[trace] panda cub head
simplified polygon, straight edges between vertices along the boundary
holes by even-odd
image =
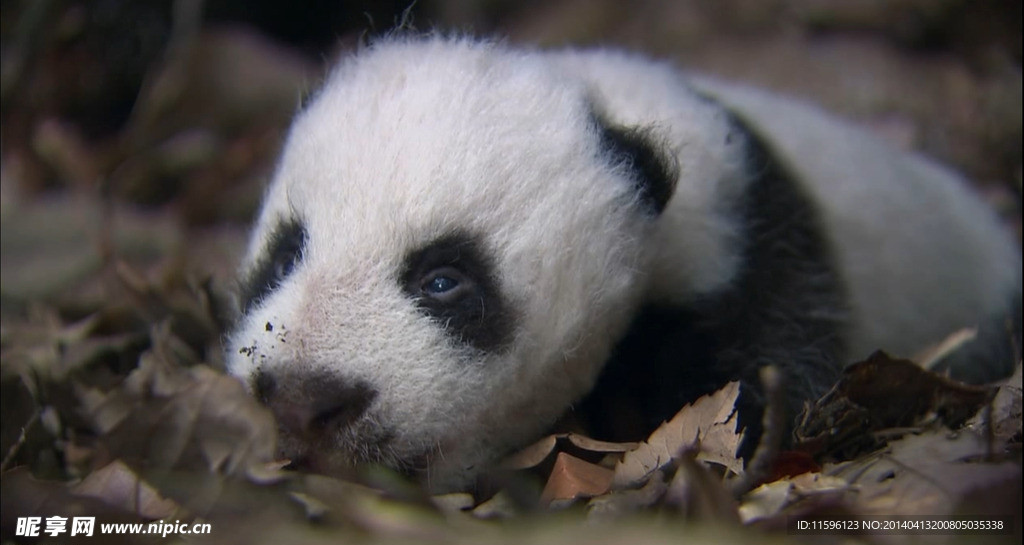
[[[228,366],[278,417],[282,455],[311,470],[331,473],[359,463],[378,463],[423,477],[435,491],[459,487],[509,449],[532,439],[589,389],[644,293],[648,245],[643,242],[675,189],[679,150],[669,150],[658,125],[631,126],[613,118],[597,93],[535,52],[511,51],[494,44],[435,38],[387,41],[341,63],[309,106],[296,118],[263,206],[243,270],[244,314],[228,341]]]

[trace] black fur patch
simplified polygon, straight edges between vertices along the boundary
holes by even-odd
[[[277,225],[264,253],[243,283],[241,292],[244,312],[248,313],[252,308],[277,287],[294,269],[300,263],[307,238],[307,234],[302,223],[294,219]]]
[[[602,149],[610,157],[613,165],[625,164],[628,170],[634,173],[634,188],[652,214],[659,215],[665,208],[674,191],[678,173],[673,162],[655,145],[649,132],[639,128],[628,128],[615,126],[607,122],[598,115],[594,115],[599,130]]]
[[[415,302],[418,307],[447,331],[449,335],[458,341],[484,351],[498,351],[511,341],[515,321],[500,291],[493,264],[479,238],[463,232],[457,232],[440,237],[427,245],[410,253],[406,258],[400,280],[402,288]],[[439,274],[458,277],[458,291],[451,297],[438,297],[429,290],[429,282]]]
[[[788,416],[792,418],[806,400],[818,397],[836,379],[843,363],[843,335],[848,315],[844,289],[822,232],[816,208],[758,137],[739,120],[734,120],[732,138],[745,137],[749,151],[747,170],[753,178],[747,192],[735,205],[744,227],[741,271],[727,290],[683,308],[652,305],[642,311],[615,352],[593,392],[578,407],[598,438],[621,440],[640,440],[662,422],[670,418],[685,404],[714,391],[730,380],[741,380],[740,422],[749,428],[744,450],[749,454],[760,433],[763,402],[757,370],[764,365],[775,365],[783,374]]]

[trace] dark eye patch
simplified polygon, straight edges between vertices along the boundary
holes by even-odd
[[[447,333],[460,342],[485,351],[498,351],[510,341],[514,324],[506,303],[499,290],[493,264],[478,238],[461,232],[443,236],[412,252],[406,257],[400,280],[403,289],[423,312],[444,328]]]
[[[289,220],[278,225],[271,236],[266,251],[243,283],[242,292],[244,312],[248,313],[251,308],[279,286],[284,279],[291,275],[301,261],[307,237],[306,231],[302,223],[296,220]]]

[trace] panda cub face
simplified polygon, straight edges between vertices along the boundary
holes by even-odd
[[[379,463],[422,477],[435,491],[459,487],[508,449],[531,439],[591,387],[614,341],[620,337],[644,290],[644,238],[673,190],[672,164],[657,151],[655,129],[639,131],[607,121],[582,84],[555,71],[537,53],[501,51],[488,44],[436,40],[387,43],[342,63],[293,126],[259,218],[243,270],[244,314],[228,340],[228,366],[278,417],[282,455],[313,471],[333,473],[359,463]]]

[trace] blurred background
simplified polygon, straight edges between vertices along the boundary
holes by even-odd
[[[3,0],[0,23],[2,81],[0,111],[0,207],[2,223],[0,302],[5,325],[28,315],[41,302],[67,320],[89,314],[110,301],[110,269],[126,263],[148,281],[208,277],[228,283],[291,116],[334,60],[401,23],[420,29],[458,30],[541,46],[616,45],[675,61],[679,65],[795,95],[847,117],[901,147],[924,152],[966,173],[1007,220],[1008,228],[1020,234],[1022,78],[1020,0],[480,0],[359,1],[179,0]]]

